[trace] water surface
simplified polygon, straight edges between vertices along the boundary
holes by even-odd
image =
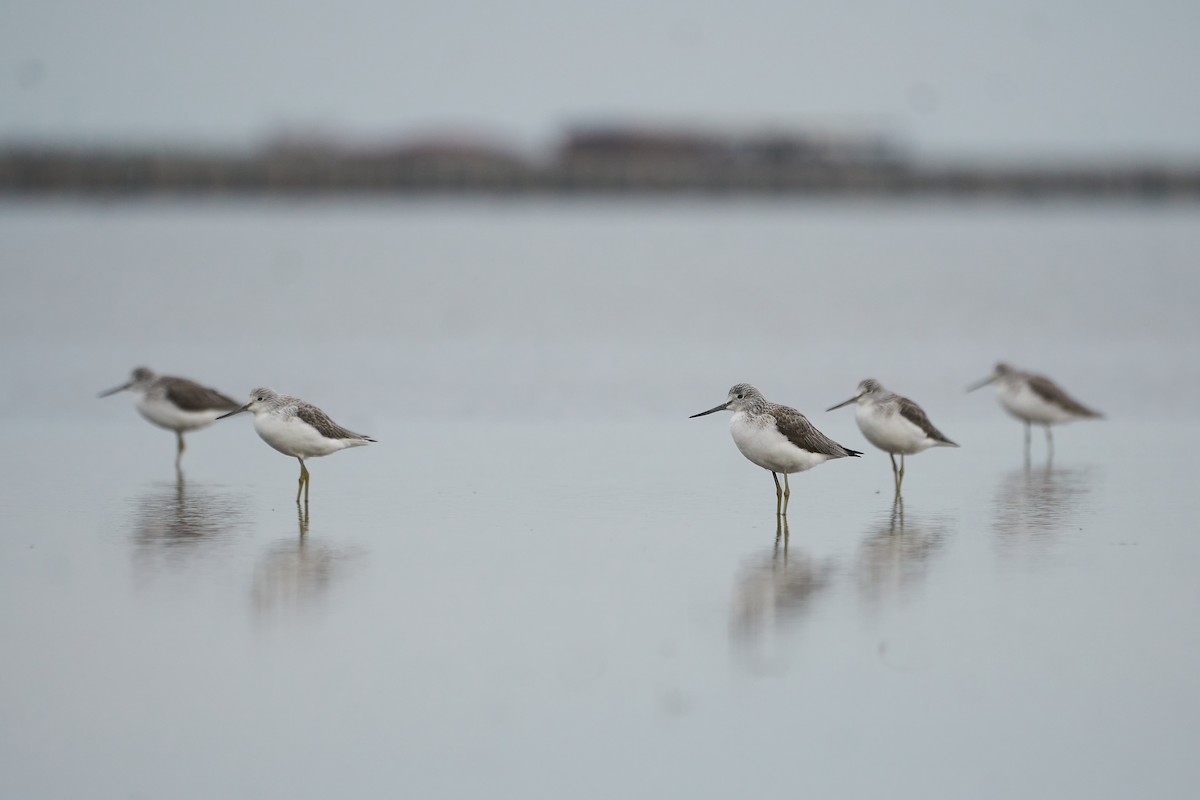
[[[0,795],[17,797],[290,795],[558,797],[800,795],[823,797],[1188,797],[1200,787],[1200,715],[1195,453],[1200,232],[1195,207],[858,205],[734,202],[664,204],[368,203],[9,204],[0,208],[0,438],[7,456],[0,468]],[[260,442],[243,416],[193,434],[178,474],[172,436],[139,419],[127,397],[95,398],[140,363],[242,395],[260,384],[305,397],[380,443],[313,462],[309,514],[294,505],[298,465]],[[802,410],[835,439],[867,452],[794,477],[788,539],[777,539],[771,478],[738,455],[720,414],[690,421],[742,380]],[[849,410],[824,414],[868,375],[916,399],[961,447],[909,458],[904,506],[893,504],[889,460],[864,442]],[[1020,429],[986,392],[962,392],[999,358],[1045,371],[1109,418],[1058,429],[1052,462],[1038,434],[1027,461]]]

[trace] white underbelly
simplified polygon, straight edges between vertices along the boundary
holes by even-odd
[[[874,446],[886,452],[893,454],[912,455],[927,449],[935,444],[921,428],[898,413],[890,414],[879,413],[861,405],[856,412],[856,421],[865,438]]]
[[[194,411],[184,411],[163,399],[151,400],[142,398],[137,403],[137,410],[148,421],[158,426],[179,432],[194,430],[208,426],[223,412],[218,410]]]
[[[759,425],[748,422],[743,414],[734,414],[731,423],[731,433],[738,448],[746,458],[756,465],[776,473],[793,473],[808,470],[828,460],[829,456],[805,451],[795,446],[771,424]]]
[[[366,443],[354,440],[330,439],[323,437],[312,427],[294,417],[280,417],[270,413],[255,417],[254,427],[259,436],[268,444],[278,451],[287,455],[300,458],[307,458],[324,456],[357,444]]]
[[[1059,424],[1075,420],[1076,416],[1058,406],[1047,401],[1023,383],[1018,389],[1002,385],[998,390],[998,398],[1003,408],[1011,414],[1021,420],[1042,425]]]

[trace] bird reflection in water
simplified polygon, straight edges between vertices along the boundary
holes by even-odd
[[[297,505],[299,536],[289,536],[273,545],[266,553],[255,572],[252,589],[252,599],[255,611],[264,616],[274,613],[304,609],[316,602],[327,593],[332,582],[345,571],[345,566],[352,554],[321,541],[313,541],[309,536],[310,518],[307,509]]]
[[[888,510],[869,526],[858,556],[857,570],[860,596],[875,604],[903,598],[915,589],[927,575],[934,556],[941,550],[947,537],[947,525],[939,523],[932,523],[906,511],[902,497],[896,497]]]
[[[1094,469],[1090,467],[1056,467],[1048,460],[1042,467],[1031,467],[1027,461],[1023,468],[1009,472],[1002,476],[997,488],[994,504],[995,514],[994,526],[1002,546],[1013,551],[1041,550],[1047,547],[1063,532],[1073,526],[1073,521],[1081,512],[1095,480]]]
[[[785,520],[778,529],[775,544],[769,553],[748,563],[738,579],[734,594],[731,618],[731,639],[737,648],[763,666],[771,660],[770,651],[773,633],[779,633],[795,624],[810,611],[814,598],[830,585],[834,570],[832,560],[819,562],[798,548],[789,546],[788,534]]]
[[[136,557],[140,565],[149,568],[160,562],[177,566],[192,560],[200,553],[210,553],[215,545],[245,528],[247,499],[242,495],[213,490],[202,485],[189,485],[182,470],[177,467],[175,483],[161,485],[135,499],[133,535]]]

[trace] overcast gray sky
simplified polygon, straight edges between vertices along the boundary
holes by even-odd
[[[182,4],[150,0],[0,0],[0,139],[250,144],[282,129],[322,128],[371,139],[420,130],[481,129],[534,145],[571,123],[596,121],[679,122],[749,127],[761,125],[876,126],[897,134],[923,156],[1046,157],[1151,157],[1200,161],[1200,4],[1194,0],[1088,1],[826,0],[631,0],[516,2],[343,0],[321,4],[267,0],[211,0]]]

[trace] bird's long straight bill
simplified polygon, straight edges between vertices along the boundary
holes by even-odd
[[[707,415],[718,411],[727,410],[728,406],[728,403],[724,403],[708,410],[690,416],[689,418],[695,418]]]
[[[855,402],[859,397],[852,397],[847,400],[826,409],[827,412],[838,409],[845,406]]]
[[[223,419],[243,412],[248,410],[248,404],[246,404],[237,409],[216,417],[216,419]]]
[[[989,376],[989,377],[967,387],[966,391],[969,392],[974,391],[990,384],[995,380],[995,376]]]
[[[103,398],[127,389],[133,384],[129,383],[126,383],[121,385],[99,393],[97,397]]]

